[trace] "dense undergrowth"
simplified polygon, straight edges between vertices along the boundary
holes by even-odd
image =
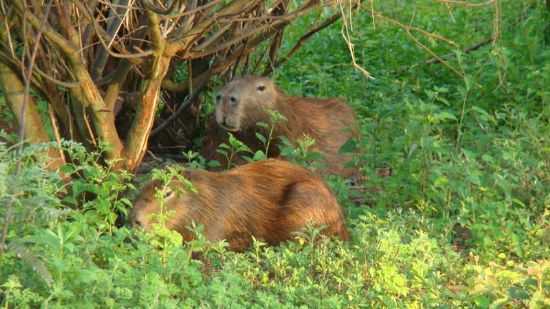
[[[499,40],[467,53],[455,52],[448,44],[413,33],[418,41],[439,53],[451,52],[448,62],[457,72],[442,64],[425,64],[428,55],[403,29],[382,18],[373,18],[365,11],[354,16],[352,37],[357,61],[374,75],[375,80],[368,80],[350,65],[349,52],[337,24],[317,35],[274,76],[289,94],[345,98],[360,115],[362,138],[356,145],[362,153],[355,158],[369,180],[360,193],[349,189],[341,179],[331,178],[330,183],[345,208],[352,240],[346,244],[317,237],[315,229],[302,233],[296,241],[268,248],[259,243],[245,253],[228,252],[221,243],[208,243],[202,237],[182,247],[178,236],[165,231],[146,236],[123,227],[116,228],[116,213],[128,209],[131,175],[111,172],[100,164],[97,155],[87,153],[78,145],[64,144],[80,164],[67,166],[63,172],[79,176],[66,186],[59,177],[43,170],[32,155],[39,147],[28,147],[16,155],[16,148],[0,144],[0,224],[11,218],[4,253],[0,255],[0,302],[5,307],[65,306],[72,307],[231,307],[311,307],[315,308],[362,307],[521,307],[542,308],[550,306],[550,34],[544,32],[550,19],[542,1],[500,1],[502,17]],[[445,5],[435,5],[430,1],[419,1],[413,6],[401,1],[387,1],[379,8],[389,16],[426,28],[470,47],[492,36],[493,7],[448,9]],[[300,35],[301,23],[308,24],[317,17],[313,14],[294,24],[284,47]],[[389,178],[378,175],[381,168],[392,170]],[[190,252],[202,252],[201,259],[193,259]]]

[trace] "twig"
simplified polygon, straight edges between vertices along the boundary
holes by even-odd
[[[7,238],[8,228],[12,218],[13,207],[13,203],[14,201],[12,198],[6,207],[7,208],[5,217],[5,221],[2,230],[2,235],[0,239],[0,256],[2,255],[5,250],[6,246],[6,242]]]
[[[426,60],[394,71],[396,73],[401,73],[421,65],[429,65],[434,64],[441,63],[441,59],[443,59],[447,60],[451,58],[456,56],[456,53],[452,52],[447,54],[436,57],[433,57]],[[462,52],[466,54],[467,53],[477,50],[493,41],[492,37],[485,39],[478,43],[462,50]]]
[[[161,8],[156,6],[149,0],[143,0],[141,1],[146,9],[151,11],[159,15],[169,15],[176,11],[179,11],[177,4],[181,2],[181,0],[172,0],[170,6],[166,9]]]
[[[136,58],[141,58],[149,56],[154,54],[153,50],[142,51],[138,53],[131,54],[128,52],[127,54],[115,52],[109,48],[109,43],[113,40],[108,35],[104,29],[98,24],[96,19],[94,18],[92,13],[86,5],[76,0],[76,4],[82,11],[86,13],[87,17],[91,23],[95,31],[100,42],[109,55],[116,58],[123,58],[127,59]],[[120,48],[123,50],[126,49],[121,44]],[[104,35],[110,42],[105,41]]]
[[[165,15],[161,16],[161,18],[171,18],[182,17],[194,14],[212,7],[222,1],[220,0],[215,0],[200,6],[193,9],[187,10],[181,13]]]
[[[466,1],[450,0],[437,0],[437,2],[448,4],[459,5],[466,7],[477,7],[486,6],[491,4],[496,1],[494,0],[490,0],[485,2],[479,3],[474,3]]]
[[[129,13],[129,8],[122,9],[118,9],[111,7],[109,11],[109,16],[111,19],[107,24],[106,28],[107,28],[106,32],[110,39],[106,47],[110,48],[116,36],[115,35],[119,30],[124,21],[127,17]],[[92,76],[95,80],[103,76],[103,72],[108,59],[108,52],[103,48],[98,51],[98,52],[95,58],[94,65],[92,72]],[[119,4],[121,1],[125,7],[128,3],[128,0],[120,0],[120,1],[115,0],[112,4]],[[122,14],[124,15],[122,17],[118,16]]]
[[[486,39],[476,44],[462,50],[463,53],[468,53],[476,50],[484,46],[493,41],[493,37]],[[440,63],[440,61],[436,58],[430,58],[423,63],[426,64],[431,64]],[[451,57],[456,56],[456,53],[449,53],[438,57],[442,59],[447,59]]]
[[[51,104],[48,104],[48,113],[53,129],[54,136],[57,144],[58,148],[59,155],[63,162],[67,162],[65,156],[61,147],[61,138],[59,132],[59,128],[53,107]]]
[[[348,16],[344,11],[344,6],[341,1],[337,1],[342,17],[342,25],[341,34],[348,48],[350,56],[352,61],[352,65],[362,73],[368,79],[374,79],[374,77],[364,68],[357,63],[355,56],[355,52],[354,45],[352,42],[351,33],[353,30],[352,18],[351,13],[352,8],[350,6]],[[350,20],[346,20],[346,16],[348,19]]]
[[[174,120],[189,106],[191,102],[195,101],[206,85],[206,82],[203,82],[187,99],[179,106],[175,112],[171,115],[162,123],[152,130],[150,136],[154,136],[160,132],[168,125]]]
[[[333,15],[325,20],[317,26],[309,31],[301,37],[287,54],[282,58],[275,62],[274,66],[269,66],[265,73],[263,74],[267,75],[271,73],[274,69],[279,67],[283,64],[287,62],[306,42],[308,40],[315,34],[319,32],[333,24],[342,17],[340,13]]]
[[[223,50],[249,37],[253,37],[266,30],[273,31],[273,29],[280,27],[290,22],[291,20],[304,15],[313,4],[313,1],[309,1],[303,5],[299,8],[288,14],[273,18],[275,21],[272,23],[260,26],[256,26],[252,25],[246,30],[249,30],[240,35],[232,38],[225,42],[220,44],[209,50],[202,50],[199,52],[196,51],[199,49],[193,48],[194,52],[202,57],[208,55],[214,54]]]

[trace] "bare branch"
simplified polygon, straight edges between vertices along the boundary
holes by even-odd
[[[127,5],[129,0],[113,0],[109,14],[110,21],[107,23],[106,32],[107,36],[111,38],[111,40],[107,46],[103,46],[98,52],[95,59],[94,63],[94,67],[92,70],[92,77],[96,80],[102,77],[103,71],[107,62],[108,58],[108,52],[107,48],[109,48],[111,44],[114,39],[116,34],[120,28],[129,11]],[[119,17],[121,15],[125,16],[123,18]]]
[[[160,15],[169,15],[173,13],[174,12],[179,10],[178,5],[179,3],[180,5],[181,0],[172,0],[168,8],[164,9],[156,6],[149,0],[143,0],[141,1],[146,9]]]
[[[76,46],[73,46],[71,42],[63,37],[60,33],[56,32],[47,22],[41,23],[40,19],[29,11],[26,11],[23,5],[20,1],[15,1],[14,5],[19,16],[23,19],[28,20],[35,29],[39,29],[47,38],[55,44],[67,55],[73,57],[77,50]]]
[[[205,87],[206,82],[208,81],[209,75],[205,77],[201,84],[197,88],[194,92],[187,97],[185,101],[180,104],[174,113],[171,114],[166,120],[151,131],[151,136],[154,136],[166,128],[167,124],[168,125],[180,116],[183,111],[193,102],[197,100],[198,97],[202,92]]]
[[[289,60],[306,42],[308,40],[315,34],[319,32],[333,24],[341,18],[341,14],[337,13],[326,19],[321,23],[316,26],[301,37],[284,57],[277,61],[275,61],[273,65],[267,68],[263,75],[267,75],[273,71],[273,69],[277,68]]]

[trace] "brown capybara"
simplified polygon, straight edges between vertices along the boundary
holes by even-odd
[[[324,226],[323,234],[347,240],[348,236],[341,207],[325,183],[317,176],[306,169],[282,160],[269,159],[251,163],[223,172],[212,172],[201,170],[185,170],[184,177],[191,182],[196,192],[189,190],[181,192],[173,189],[185,187],[175,179],[169,185],[170,189],[164,197],[164,210],[169,216],[165,226],[180,233],[185,241],[191,240],[194,236],[188,228],[193,221],[204,226],[204,234],[207,239],[213,241],[226,239],[231,250],[240,251],[250,246],[252,236],[271,245],[293,238],[292,233],[301,230],[309,224],[313,226]],[[139,226],[148,231],[156,220],[154,215],[161,211],[159,202],[154,196],[157,189],[161,185],[159,181],[153,181],[146,185],[135,202],[130,217],[133,226]]]
[[[298,140],[307,135],[316,141],[311,150],[321,153],[324,157],[325,168],[321,169],[321,174],[337,174],[347,177],[355,174],[355,170],[344,166],[352,157],[339,152],[341,146],[351,138],[358,136],[357,124],[354,112],[349,106],[339,99],[324,99],[288,96],[279,89],[273,81],[267,78],[250,76],[242,78],[235,79],[222,88],[216,96],[215,120],[210,121],[201,154],[208,159],[220,161],[222,166],[227,166],[227,159],[215,151],[221,143],[227,143],[228,130],[247,145],[252,151],[265,150],[265,146],[256,136],[256,132],[261,132],[264,137],[269,136],[270,128],[264,128],[257,126],[259,121],[270,125],[271,119],[268,110],[276,111],[287,119],[278,122],[273,126],[272,143],[268,150],[268,157],[278,157],[280,153],[278,147],[281,137],[285,137],[296,146]],[[243,160],[234,163],[242,164]]]

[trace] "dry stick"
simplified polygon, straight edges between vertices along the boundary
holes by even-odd
[[[446,38],[441,36],[410,25],[406,25],[392,18],[387,17],[380,13],[375,13],[375,17],[376,16],[396,25],[404,30],[406,35],[412,40],[420,47],[433,57],[437,59],[454,73],[463,79],[464,74],[453,67],[449,64],[432,50],[428,47],[420,42],[412,33],[411,30],[417,31],[429,37],[436,39],[441,40],[458,48],[458,44]]]
[[[171,14],[163,16],[160,17],[162,18],[173,18],[186,16],[191,15],[210,8],[215,5],[221,2],[221,0],[215,0],[213,1],[208,3],[192,9],[184,11],[184,12],[176,14]]]
[[[104,48],[108,53],[110,55],[115,58],[124,58],[130,61],[134,58],[141,58],[149,56],[154,54],[154,50],[141,51],[138,53],[130,54],[128,50],[128,54],[121,53],[115,52],[109,47],[109,42],[105,41],[107,40],[111,41],[111,37],[108,37],[108,33],[99,25],[93,16],[93,14],[86,5],[82,3],[77,1],[76,4],[85,14],[97,35],[97,37]],[[121,44],[120,48],[124,51],[126,51],[124,46]]]
[[[141,0],[142,4],[144,5],[145,9],[149,10],[159,15],[169,15],[173,13],[175,11],[179,11],[176,4],[177,4],[182,0],[172,0],[171,4],[170,5],[167,9],[163,9],[154,5],[153,3],[148,0]]]
[[[344,9],[344,5],[338,0],[338,4],[342,17],[342,24],[341,33],[342,37],[347,45],[353,67],[360,71],[367,79],[375,79],[367,70],[357,63],[355,55],[355,50],[354,45],[352,42],[351,33],[353,32],[353,28],[351,6],[349,9],[349,15],[346,16]]]
[[[491,4],[496,1],[494,0],[490,0],[485,2],[479,3],[472,3],[467,1],[449,0],[435,0],[438,2],[447,4],[460,5],[466,7],[479,7],[486,6]]]
[[[209,30],[211,26],[225,16],[235,15],[244,10],[247,6],[246,1],[237,0],[239,1],[233,1],[212,16],[193,25],[193,27],[184,32],[180,33],[175,37],[169,38],[166,52],[169,54],[175,54],[179,52],[185,51],[187,56],[187,60],[191,59],[188,56],[190,45],[205,32]],[[205,54],[200,56],[202,57],[207,55]]]
[[[185,110],[187,106],[189,106],[191,102],[195,101],[198,97],[198,96],[206,86],[206,82],[205,82],[197,88],[177,109],[173,114],[168,117],[165,121],[152,130],[150,136],[154,136],[164,129],[164,128],[174,120]]]
[[[61,137],[59,133],[59,128],[53,107],[51,104],[48,104],[48,113],[53,129],[54,136],[57,144],[61,146]],[[63,162],[66,162],[66,159],[62,149],[60,148],[58,151]]]
[[[438,57],[433,57],[429,59],[413,65],[396,70],[395,73],[401,73],[421,65],[428,65],[442,63],[441,59],[447,60],[452,57],[456,56],[456,53],[452,52]],[[463,53],[468,53],[477,50],[493,41],[493,40],[492,36],[476,44],[462,50]]]
[[[13,57],[14,59],[16,57],[14,44],[10,33],[11,33],[10,26],[8,20],[9,19],[5,17],[3,18],[5,29],[7,30],[6,33],[8,43],[12,58]],[[4,1],[0,2],[0,10],[4,16],[10,16],[13,12],[13,7],[10,7],[8,11],[6,13],[6,9],[4,7]]]
[[[259,26],[255,28],[251,29],[247,29],[248,31],[244,32],[244,34],[238,36],[230,39],[226,42],[214,47],[209,50],[206,50],[198,54],[207,55],[214,54],[223,50],[240,41],[253,36],[256,34],[269,29],[270,30],[275,27],[280,26],[283,24],[286,24],[292,20],[305,14],[314,4],[312,0],[303,5],[299,8],[287,14],[276,18],[276,21],[270,24],[266,25]]]
[[[325,20],[320,24],[316,27],[312,29],[302,36],[289,52],[281,59],[275,62],[274,66],[269,66],[265,73],[263,74],[267,75],[273,72],[274,69],[279,67],[283,64],[287,62],[306,42],[308,40],[315,34],[319,32],[333,24],[342,16],[338,13],[333,15]]]
[[[263,75],[267,75],[266,73],[272,70],[277,60],[277,53],[280,48],[282,40],[283,40],[284,32],[285,27],[283,27],[278,31],[277,31],[273,38],[272,38],[268,53],[269,57],[268,56],[269,62],[264,71]],[[281,1],[272,7],[271,13],[274,17],[284,15],[288,7],[288,1]]]
[[[110,47],[115,38],[115,35],[119,30],[122,24],[127,17],[129,13],[129,9],[118,9],[111,7],[109,11],[109,15],[112,19],[108,22],[106,28],[107,28],[106,32],[111,38],[111,39],[106,47]],[[99,50],[95,58],[94,64],[94,68],[92,71],[92,76],[95,80],[103,76],[103,72],[108,60],[108,53],[104,48]],[[119,1],[115,0],[115,4],[123,3],[123,5],[127,5],[129,0],[121,0]],[[119,17],[122,12],[123,16]]]
[[[72,88],[77,87],[80,85],[78,82],[70,81],[62,81],[48,74],[41,70],[37,65],[33,67],[34,82],[36,87],[40,89],[43,88],[43,82],[40,81],[40,76],[59,86],[66,88]],[[4,62],[6,65],[10,66],[10,63],[12,68],[19,67],[23,65],[19,59],[11,57],[7,55],[0,51],[0,61]],[[31,84],[33,80],[31,77]]]
[[[39,44],[42,34],[42,27],[40,27],[37,33],[28,68],[28,72],[23,72],[22,76],[24,77],[25,87],[23,102],[20,112],[20,117],[21,121],[18,134],[19,142],[18,153],[21,154],[23,146],[24,128],[24,118],[26,107],[30,93],[30,87],[33,68]],[[3,254],[7,237],[8,230],[13,214],[13,198],[7,206],[4,224],[2,231],[2,236],[0,239],[0,255]],[[54,0],[50,0],[46,7],[45,13],[40,23],[45,24],[49,14],[53,1]],[[16,175],[20,174],[21,166],[21,160],[18,160],[16,166]]]
[[[468,53],[476,50],[484,46],[493,41],[493,37],[486,39],[474,45],[469,47],[462,50],[463,53]],[[438,59],[436,58],[432,58],[427,60],[422,64],[431,64],[440,63],[442,62]],[[440,56],[439,58],[443,59],[447,59],[457,55],[454,53],[448,53],[448,54]]]

